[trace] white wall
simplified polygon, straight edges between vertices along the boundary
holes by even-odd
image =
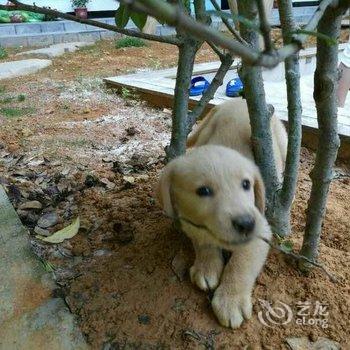
[[[31,5],[35,2],[36,6],[49,6],[60,11],[69,12],[73,11],[70,0],[22,0],[22,2]],[[90,0],[87,6],[90,11],[97,11],[114,10],[118,8],[119,4],[116,0]],[[6,4],[8,0],[0,0],[0,4]]]

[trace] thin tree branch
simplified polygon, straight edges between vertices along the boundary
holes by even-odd
[[[240,71],[240,76],[243,82],[244,88],[244,92],[247,103],[249,114],[251,129],[251,141],[254,154],[255,160],[261,172],[266,188],[266,201],[267,207],[266,214],[268,221],[272,217],[274,202],[274,198],[276,191],[280,186],[276,168],[275,159],[270,155],[274,154],[271,127],[271,117],[274,112],[267,107],[261,67],[250,67],[246,61],[242,58],[242,67]],[[252,21],[257,22],[257,10],[255,1],[238,0],[238,4],[239,14]],[[241,23],[240,28],[240,32],[243,38],[255,48],[259,47],[259,34],[251,27]]]
[[[307,210],[306,226],[305,231],[301,254],[315,261],[318,254],[318,249],[329,189],[333,176],[333,167],[336,159],[340,141],[338,134],[337,111],[337,84],[338,72],[337,68],[338,62],[338,44],[330,46],[318,37],[317,42],[316,69],[314,77],[314,97],[316,105],[319,130],[318,146],[316,154],[315,164],[310,176],[312,180],[312,187]],[[341,2],[339,8],[327,8],[318,25],[318,32],[327,35],[332,39],[337,40],[340,34],[342,16],[349,5],[349,0]],[[310,268],[305,264],[300,264],[300,268],[303,270]],[[342,3],[345,7],[341,7]]]
[[[294,197],[297,183],[300,155],[302,128],[302,124],[301,120],[302,112],[300,86],[299,55],[296,53],[285,60],[285,74],[287,91],[288,109],[288,143],[287,156],[283,184],[281,190],[276,194],[273,216],[270,221],[273,231],[278,233],[281,237],[290,234],[290,210]],[[292,0],[278,0],[278,6],[281,22],[283,41],[286,46],[292,41],[292,33],[296,27],[293,16]]]
[[[226,49],[233,55],[237,55],[241,57],[245,60],[246,64],[273,68],[280,62],[299,51],[302,47],[307,37],[304,33],[294,37],[293,43],[283,47],[270,53],[261,53],[256,48],[252,48],[228,37],[216,30],[201,23],[197,22],[191,17],[180,10],[178,6],[174,6],[162,0],[117,0],[123,3],[137,9],[137,6],[141,4],[149,13],[173,26],[178,27],[195,37],[199,38],[205,41],[209,41],[216,45]],[[315,13],[306,27],[309,31],[314,29],[325,10],[330,5],[336,5],[339,0],[323,0]]]
[[[49,15],[52,16],[62,18],[76,22],[93,26],[116,32],[122,34],[135,37],[141,38],[147,40],[170,44],[175,45],[179,45],[180,43],[179,39],[175,38],[175,36],[161,36],[143,33],[135,30],[131,30],[122,28],[112,25],[94,20],[88,19],[82,19],[72,15],[55,10],[50,9],[41,7],[34,5],[30,5],[24,4],[16,0],[10,2],[12,2],[15,6],[10,6],[0,5],[0,9],[5,10],[22,10]]]
[[[225,56],[225,54],[218,49],[214,44],[209,41],[209,42],[206,43],[211,47],[211,48],[217,55],[220,59],[221,61]]]
[[[259,12],[260,28],[261,31],[263,36],[265,47],[265,51],[269,53],[273,51],[273,46],[271,38],[271,27],[268,20],[265,7],[265,3],[264,0],[257,0],[258,12]]]
[[[323,265],[308,258],[302,255],[297,254],[291,251],[290,252],[285,250],[279,246],[274,244],[267,239],[259,236],[258,238],[262,240],[270,246],[271,248],[276,250],[284,254],[293,258],[294,260],[299,261],[303,261],[308,263],[316,267],[321,269],[329,278],[333,283],[338,283],[338,280],[336,276],[335,276],[326,269]]]
[[[187,131],[189,134],[191,130],[197,119],[201,116],[205,109],[208,103],[214,96],[217,90],[222,84],[225,76],[227,72],[230,68],[233,62],[233,58],[230,54],[226,54],[222,59],[221,64],[214,77],[210,85],[207,90],[203,93],[201,98],[193,110],[189,113],[187,125]]]
[[[243,44],[247,44],[241,36],[240,37],[239,31],[236,30],[229,22],[225,17],[221,17],[222,21],[225,25],[227,28],[239,42]],[[221,9],[216,0],[210,0],[212,4],[216,11],[221,11]]]

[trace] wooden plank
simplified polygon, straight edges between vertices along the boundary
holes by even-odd
[[[171,108],[172,104],[175,84],[176,68],[162,69],[164,70],[141,72],[130,75],[111,77],[104,80],[107,85],[118,89],[125,88],[131,89],[135,91],[144,99],[154,106]],[[315,58],[316,48],[308,48],[300,52],[302,81],[301,79],[303,110],[302,120],[303,126],[303,132],[306,134],[317,134],[318,125],[316,115],[316,110],[312,96],[313,88],[313,80],[312,76],[316,63]],[[283,63],[271,70],[266,70],[263,72],[267,101],[275,106],[276,114],[280,119],[286,122],[288,118],[287,107],[287,100],[284,76],[284,69]],[[350,96],[345,108],[339,111],[339,133],[344,145],[350,144]],[[209,81],[213,79],[215,73],[220,65],[220,61],[214,62],[203,63],[195,65],[193,75],[204,75]],[[209,103],[206,109],[206,112],[214,106],[232,98],[226,96],[224,89],[220,87],[214,97]],[[228,81],[237,75],[236,69],[239,63],[237,59],[230,69],[224,80],[224,88]],[[191,109],[200,100],[201,96],[190,97],[189,103]],[[339,50],[343,50],[346,44],[341,44]],[[315,136],[305,137],[309,140],[314,140]],[[344,155],[348,152],[340,152]],[[342,145],[342,148],[347,147]]]

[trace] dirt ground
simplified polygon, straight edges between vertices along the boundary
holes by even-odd
[[[187,271],[193,260],[193,252],[187,239],[173,228],[171,221],[164,216],[155,199],[154,190],[164,156],[164,148],[169,140],[171,120],[169,111],[151,108],[129,91],[119,95],[103,86],[101,77],[144,69],[155,69],[176,64],[176,50],[171,46],[152,44],[142,48],[114,49],[112,41],[104,41],[95,45],[55,59],[52,66],[35,75],[1,82],[0,90],[0,181],[5,187],[24,224],[28,227],[33,248],[47,270],[53,270],[58,286],[56,294],[63,297],[71,310],[76,315],[82,330],[93,349],[287,349],[286,338],[306,336],[310,341],[325,337],[341,343],[343,349],[350,349],[349,323],[350,305],[350,220],[348,216],[350,199],[350,170],[347,164],[338,162],[332,183],[322,235],[320,260],[338,279],[338,283],[331,282],[325,274],[315,268],[308,277],[300,274],[291,260],[272,250],[254,289],[254,316],[238,330],[225,329],[218,324],[210,307],[210,296],[196,289],[190,282]],[[293,320],[286,324],[264,326],[257,316],[263,309],[259,300],[288,304],[296,315],[298,302],[310,302],[313,308],[318,303],[327,306],[328,328],[317,325],[299,325]],[[312,167],[314,154],[303,147],[298,188],[292,214],[292,234],[290,238],[296,251],[301,246],[306,207],[311,185],[308,175]],[[45,244],[34,236],[38,221],[44,214],[58,214],[46,231],[48,235],[67,225],[76,217],[80,217],[81,227],[76,237],[56,245]],[[198,61],[212,60],[214,56],[206,46],[198,55]],[[35,208],[25,208],[26,203],[36,201]]]

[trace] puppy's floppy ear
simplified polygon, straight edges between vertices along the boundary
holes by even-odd
[[[255,205],[259,210],[263,215],[265,212],[265,188],[264,183],[262,177],[258,168],[257,168],[255,172],[254,187],[255,203]]]
[[[172,161],[166,165],[162,172],[158,183],[157,194],[158,201],[159,201],[162,208],[166,215],[172,218],[174,217],[174,211],[170,193],[171,189],[171,180],[174,169],[174,162],[176,161]]]

